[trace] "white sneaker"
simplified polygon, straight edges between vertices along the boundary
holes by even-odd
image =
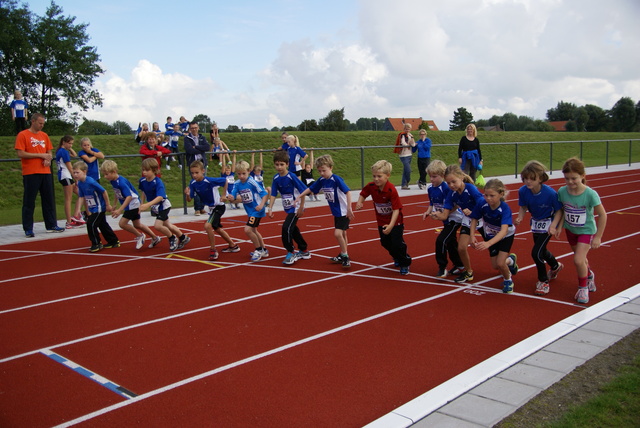
[[[170,170],[171,168],[169,164],[167,164],[166,167],[167,170]]]
[[[140,249],[143,247],[145,240],[145,236],[146,235],[142,234],[140,236],[136,238],[136,249]]]

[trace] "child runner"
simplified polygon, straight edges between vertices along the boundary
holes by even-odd
[[[154,246],[153,242],[159,241],[159,239],[151,229],[140,221],[140,212],[139,214],[140,201],[138,193],[128,179],[118,174],[118,167],[115,161],[109,160],[105,160],[101,167],[101,171],[105,178],[109,181],[113,188],[115,193],[114,208],[119,202],[120,206],[117,210],[112,210],[112,218],[117,218],[121,215],[123,216],[119,221],[119,227],[124,230],[129,232],[136,236],[136,249],[141,249],[144,244],[146,233],[152,239],[152,243],[149,248]],[[128,224],[131,220],[132,224]]]
[[[155,158],[148,158],[142,161],[142,173],[143,177],[139,180],[139,189],[143,192],[146,203],[141,204],[139,208],[140,213],[149,209],[156,213],[156,217],[154,225],[154,228],[169,238],[170,251],[174,251],[182,249],[190,240],[190,237],[185,234],[177,227],[170,222],[168,217],[171,207],[171,203],[167,197],[165,187],[162,181],[157,175],[160,167]],[[150,245],[150,249],[154,247],[160,242],[161,238],[157,237]]]
[[[210,246],[209,260],[218,260],[219,254],[215,246],[215,233],[217,233],[227,242],[228,246],[221,251],[226,253],[233,252],[239,252],[240,248],[235,243],[223,228],[221,222],[221,218],[225,211],[225,204],[220,199],[219,187],[223,187],[226,193],[228,181],[221,177],[215,178],[205,176],[205,169],[204,164],[200,161],[194,161],[190,166],[190,172],[192,180],[184,191],[188,203],[197,194],[204,206],[209,207],[209,217],[205,223],[204,228],[209,240]]]
[[[535,295],[545,295],[549,293],[549,281],[555,279],[564,266],[556,260],[552,253],[547,249],[547,245],[551,238],[549,231],[550,226],[555,218],[557,222],[562,214],[562,205],[559,201],[557,193],[554,189],[543,183],[550,179],[544,165],[536,160],[532,160],[527,163],[521,172],[521,179],[524,184],[519,190],[519,212],[517,217],[514,221],[514,225],[518,226],[524,219],[527,211],[531,213],[530,227],[534,243],[531,255],[536,265],[538,280],[535,286]],[[546,263],[552,268],[547,272]]]
[[[227,200],[233,203],[243,203],[246,212],[248,216],[248,220],[244,228],[246,234],[252,242],[256,250],[250,253],[251,261],[255,262],[269,255],[268,251],[265,247],[263,238],[258,229],[261,220],[266,214],[265,206],[267,201],[268,195],[265,189],[249,176],[249,169],[250,165],[245,161],[240,161],[235,166],[235,171],[238,177],[238,182],[235,183],[234,187],[227,196]]]
[[[297,225],[298,218],[303,215],[304,209],[304,197],[299,199],[299,204],[294,203],[298,196],[307,189],[306,187],[295,174],[288,172],[289,157],[286,151],[276,151],[274,154],[274,166],[277,173],[274,175],[271,190],[270,202],[267,215],[271,218],[274,216],[272,210],[278,192],[280,192],[282,203],[284,210],[287,215],[282,227],[282,242],[284,247],[288,252],[282,264],[290,265],[301,259],[310,259],[311,255],[307,249],[308,246],[301,233]],[[295,253],[294,240],[297,245],[299,251]]]
[[[97,252],[104,248],[116,248],[120,246],[118,238],[106,220],[106,211],[112,210],[106,190],[95,180],[87,175],[88,167],[84,161],[78,161],[73,164],[73,174],[78,186],[78,193],[80,201],[80,206],[84,205],[88,216],[86,225],[89,238],[91,242],[90,252]],[[101,242],[100,231],[107,242],[104,246]],[[80,211],[76,211],[76,216],[80,215]]]
[[[71,207],[74,190],[74,181],[72,177],[72,173],[71,156],[78,157],[72,147],[74,140],[73,136],[66,135],[60,139],[59,147],[56,152],[56,161],[58,169],[58,180],[63,187],[64,197],[64,208],[66,220],[66,229],[82,226],[85,222],[82,218],[78,219],[72,217]],[[80,211],[80,207],[78,204],[75,211]]]
[[[350,221],[355,217],[351,207],[351,197],[349,188],[341,177],[333,173],[334,161],[330,155],[324,155],[315,160],[315,166],[320,175],[319,179],[306,189],[302,193],[293,203],[297,203],[298,199],[306,196],[312,193],[317,193],[323,191],[334,219],[334,235],[339,244],[340,252],[337,257],[332,257],[331,261],[335,263],[340,263],[345,269],[350,267],[350,259],[348,253],[348,246],[347,231],[349,228]]]
[[[99,166],[98,159],[104,159],[105,155],[98,149],[93,147],[91,141],[88,137],[81,138],[81,145],[82,149],[78,153],[78,157],[82,159],[88,166],[87,175],[92,178],[99,183],[100,177]]]
[[[468,249],[471,239],[471,233],[475,234],[475,230],[470,230],[471,219],[470,215],[477,204],[484,204],[484,197],[475,186],[472,179],[461,170],[460,166],[454,164],[447,167],[444,174],[445,180],[451,191],[445,200],[443,213],[440,218],[449,216],[456,207],[461,210],[463,215],[461,220],[460,237],[458,243],[458,252],[464,267],[464,271],[460,272],[455,282],[462,283],[474,280]]]
[[[407,251],[407,246],[403,238],[404,226],[403,222],[402,205],[396,188],[389,180],[392,170],[392,164],[385,160],[379,160],[372,166],[373,182],[368,183],[361,191],[355,208],[360,211],[366,198],[372,196],[381,244],[389,253],[394,261],[394,265],[398,267],[401,275],[408,275],[412,260]]]
[[[436,277],[443,278],[449,274],[458,275],[464,271],[464,267],[458,251],[458,243],[456,237],[457,232],[460,227],[462,217],[462,213],[458,209],[452,210],[448,216],[444,216],[444,202],[451,191],[444,180],[444,176],[446,168],[446,164],[440,160],[433,160],[426,169],[426,172],[429,176],[431,184],[427,189],[429,200],[429,208],[423,215],[423,220],[429,217],[435,220],[439,220],[443,222],[443,228],[436,240],[435,256],[439,269]],[[447,253],[453,264],[453,268],[447,271]]]
[[[586,175],[584,162],[576,158],[570,158],[564,164],[562,169],[566,184],[558,190],[558,197],[563,206],[564,216],[558,221],[554,221],[549,231],[558,238],[561,230],[560,223],[566,230],[567,239],[574,253],[574,262],[578,276],[578,290],[574,298],[580,303],[584,304],[589,302],[589,292],[596,292],[595,276],[586,257],[590,249],[596,249],[600,247],[607,220],[607,214],[601,202],[598,194],[592,189],[586,185]],[[594,211],[599,217],[595,222]]]
[[[484,241],[478,242],[474,232],[471,236],[471,246],[478,250],[489,249],[492,268],[498,271],[504,277],[502,292],[512,294],[514,286],[512,277],[518,273],[518,267],[516,263],[517,258],[514,253],[509,253],[513,243],[515,232],[515,227],[512,220],[512,212],[505,200],[508,193],[503,183],[498,179],[491,179],[485,184],[484,193],[485,203],[476,205],[471,215],[470,231],[475,231],[479,221],[481,218],[484,224],[481,230]]]

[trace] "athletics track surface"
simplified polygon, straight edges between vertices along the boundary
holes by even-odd
[[[349,233],[352,268],[346,271],[327,260],[338,252],[326,204],[311,202],[299,225],[314,257],[284,267],[280,236],[281,212],[259,226],[272,256],[258,263],[248,262],[250,247],[242,231],[244,216],[223,218],[226,231],[241,241],[241,253],[223,254],[217,262],[206,261],[208,243],[202,231],[203,216],[180,225],[193,239],[184,250],[170,254],[165,240],[157,249],[136,251],[128,233],[116,230],[124,246],[89,255],[85,234],[66,234],[44,241],[24,241],[0,247],[0,426],[50,426],[67,423],[96,426],[141,424],[147,426],[363,426],[496,354],[584,309],[575,303],[576,278],[565,236],[548,247],[566,266],[545,298],[532,295],[536,272],[530,257],[530,234],[526,225],[519,226],[513,250],[519,255],[520,272],[515,278],[515,294],[501,294],[501,282],[490,268],[488,253],[471,250],[475,282],[461,285],[432,277],[437,270],[432,251],[439,224],[420,219],[427,206],[425,195],[403,197],[407,244],[414,259],[410,275],[401,277],[380,245],[370,200],[357,214]],[[591,306],[635,284],[640,228],[639,170],[588,176],[589,185],[597,190],[609,215],[603,248],[589,253],[599,290],[591,295]],[[512,184],[508,203],[517,213],[517,184]],[[560,174],[554,174],[553,187],[561,186]]]

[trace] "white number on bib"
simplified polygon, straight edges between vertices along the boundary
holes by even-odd
[[[581,227],[585,225],[587,216],[586,212],[586,208],[578,208],[567,206],[565,206],[565,221],[571,226],[577,227]]]

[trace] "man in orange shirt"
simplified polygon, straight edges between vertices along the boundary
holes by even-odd
[[[33,226],[33,217],[37,195],[40,193],[42,202],[42,209],[46,232],[64,232],[64,228],[58,227],[57,223],[53,190],[53,180],[50,167],[53,156],[53,146],[47,134],[42,132],[45,122],[45,116],[39,113],[32,114],[30,127],[17,135],[15,145],[16,154],[21,159],[24,190],[23,196],[22,221],[26,237],[34,237]]]

